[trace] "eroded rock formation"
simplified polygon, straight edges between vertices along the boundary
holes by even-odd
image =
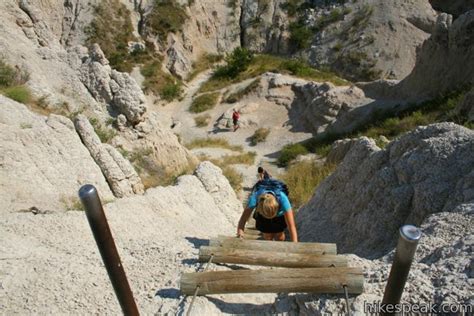
[[[77,131],[85,145],[96,162],[100,167],[110,186],[115,196],[120,197],[129,196],[135,194],[140,194],[144,192],[144,187],[139,177],[130,162],[123,157],[115,148],[108,144],[103,144],[95,132],[87,117],[82,115],[78,115],[74,123]]]
[[[5,212],[15,212],[34,208],[38,212],[58,212],[77,207],[77,190],[81,185],[90,183],[96,186],[104,200],[112,200],[113,196],[101,171],[81,141],[74,128],[73,124],[68,118],[53,114],[48,117],[37,115],[28,110],[25,106],[0,95],[0,122],[2,129],[0,144],[0,193]]]
[[[381,151],[371,139],[361,138],[358,143],[353,145],[336,171],[319,186],[310,202],[299,211],[297,218],[302,240],[315,241],[336,242],[342,252],[351,252],[364,256],[378,256],[393,247],[396,230],[404,223],[420,225],[429,214],[440,212],[462,212],[464,204],[474,203],[474,131],[451,123],[441,123],[418,128],[394,141]]]

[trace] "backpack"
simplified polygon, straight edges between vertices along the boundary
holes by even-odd
[[[253,191],[266,190],[274,192],[278,195],[281,192],[285,193],[286,196],[289,197],[289,190],[287,185],[283,182],[279,180],[272,178],[267,178],[257,182],[254,187]]]

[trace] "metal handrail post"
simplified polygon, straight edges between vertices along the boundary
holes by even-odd
[[[102,258],[115,292],[124,314],[134,316],[139,314],[137,306],[134,299],[113,238],[97,191],[93,185],[88,184],[81,187],[79,191],[79,196],[85,208],[87,217]]]
[[[403,293],[404,288],[410,269],[418,243],[421,237],[421,230],[413,225],[405,225],[400,228],[400,234],[394,258],[382,301],[382,306],[393,305],[399,304]]]

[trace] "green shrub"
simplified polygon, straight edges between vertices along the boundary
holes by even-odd
[[[219,78],[235,78],[242,72],[248,68],[253,59],[253,55],[250,51],[245,48],[238,47],[230,54],[225,57],[226,65],[217,68],[217,69],[212,77]]]
[[[116,136],[116,132],[114,129],[104,126],[95,118],[89,118],[89,120],[94,129],[95,132],[103,144],[104,143],[108,143],[112,138]]]
[[[287,184],[290,189],[291,201],[295,210],[309,201],[318,185],[328,176],[334,171],[335,167],[334,165],[318,165],[310,161],[305,161],[297,163],[291,165],[281,179]]]
[[[320,156],[323,157],[327,157],[331,149],[332,145],[331,144],[328,144],[319,146],[315,149],[315,153]]]
[[[290,144],[283,147],[281,151],[277,161],[279,166],[284,167],[286,166],[299,155],[306,154],[308,153],[308,149],[303,145],[299,143],[295,144]]]
[[[313,33],[311,29],[302,23],[298,21],[290,23],[289,27],[290,35],[290,41],[296,48],[297,49],[304,49],[309,47],[310,46],[313,35]]]
[[[294,17],[297,13],[301,11],[301,5],[303,1],[301,0],[289,0],[285,2],[280,4],[280,7],[287,12],[288,16],[290,17]]]
[[[204,115],[198,116],[194,118],[196,126],[199,127],[204,127],[208,125],[210,121],[211,117],[209,114]]]
[[[270,129],[266,128],[258,128],[250,138],[250,143],[253,147],[254,146],[261,142],[264,142],[268,136],[270,132]]]
[[[195,97],[189,109],[190,112],[195,113],[199,113],[213,108],[216,104],[220,94],[219,92],[214,92],[216,93],[209,93],[203,94],[197,97]]]
[[[5,63],[1,58],[0,61],[0,87],[8,87],[14,85],[15,85],[16,77],[17,72],[16,72],[14,68]]]
[[[159,41],[164,42],[168,33],[175,33],[181,31],[184,24],[188,18],[185,9],[181,6],[174,0],[155,0],[153,7],[151,11],[146,17],[146,23],[147,29],[153,33],[159,35]]]
[[[26,104],[32,101],[32,96],[30,90],[25,86],[21,85],[19,86],[13,86],[3,89],[2,94],[3,94],[7,97],[12,99],[18,102]]]
[[[160,89],[159,90],[159,94],[161,98],[167,101],[171,101],[175,99],[179,99],[180,98],[182,94],[182,90],[181,83],[179,82],[168,82]]]

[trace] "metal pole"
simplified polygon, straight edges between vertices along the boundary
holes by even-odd
[[[124,314],[134,316],[139,314],[137,307],[118,253],[105,216],[101,202],[96,189],[93,185],[87,184],[80,188],[79,192],[79,196],[86,210],[86,214],[95,239],[113,287]]]
[[[382,302],[382,306],[388,311],[387,305],[394,305],[400,303],[405,284],[407,279],[414,256],[418,242],[421,237],[421,230],[412,225],[405,225],[400,228],[400,235],[397,246],[394,259],[386,286]]]

